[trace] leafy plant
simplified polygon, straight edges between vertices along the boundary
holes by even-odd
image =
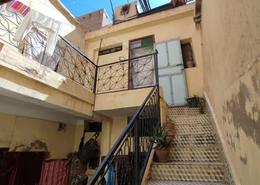
[[[187,98],[187,105],[190,107],[199,107],[200,113],[203,114],[205,113],[205,99],[202,97],[196,96],[196,95],[193,97]]]
[[[160,128],[159,129],[155,129],[152,137],[152,142],[157,145],[156,146],[155,148],[158,149],[168,148],[171,142],[171,140],[170,142],[167,138],[168,136],[166,131],[164,130],[166,129]]]

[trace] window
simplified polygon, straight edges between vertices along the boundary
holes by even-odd
[[[196,67],[196,65],[194,61],[192,48],[191,43],[184,43],[182,44],[181,45],[182,53],[184,65],[185,68],[189,68]]]
[[[130,48],[131,50],[139,48],[150,47],[148,48],[153,48],[154,41],[152,37],[147,37],[145,38],[133,41],[130,42]]]
[[[91,121],[85,120],[84,123],[84,128],[86,132],[101,132],[102,130],[102,124],[101,122]]]
[[[130,8],[130,4],[129,4],[122,6],[120,13],[120,15],[127,15],[129,12]]]
[[[103,49],[99,51],[99,56],[104,55],[105,55],[117,52],[122,51],[123,47],[122,49],[122,45],[118,45],[120,46],[110,47],[106,49]]]

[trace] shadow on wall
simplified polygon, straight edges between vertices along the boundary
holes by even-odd
[[[224,112],[223,121],[224,124],[233,124],[236,130],[235,138],[232,138],[232,135],[229,133],[225,134],[227,135],[228,143],[235,152],[239,146],[236,146],[236,143],[240,143],[240,138],[239,131],[240,129],[245,133],[247,137],[251,138],[260,149],[260,106],[259,102],[260,92],[260,87],[259,69],[260,63],[258,60],[258,65],[256,61],[255,68],[252,69],[253,73],[250,78],[249,82],[245,82],[239,81],[239,90],[237,94],[232,96],[230,100],[226,101],[223,107],[223,114]],[[247,155],[243,156],[240,156],[240,160],[245,164],[247,163]]]

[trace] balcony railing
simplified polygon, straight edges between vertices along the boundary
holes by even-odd
[[[98,66],[96,90],[96,94],[111,92],[126,90],[135,89],[154,86],[156,84],[155,73],[157,62],[157,53],[153,53],[147,55],[120,61],[99,66]]]
[[[55,50],[52,56],[47,55],[45,51],[46,47],[46,43],[47,33],[34,27],[28,32],[23,40],[19,43],[14,40],[16,31],[23,18],[22,16],[0,5],[0,41],[9,45],[15,48],[24,55],[29,58],[36,61],[58,73],[82,85],[94,93],[98,94],[118,91],[142,88],[147,87],[151,87],[155,85],[155,74],[157,62],[157,53],[154,53],[138,57],[98,66],[89,59],[79,50],[75,47],[67,40],[65,38],[59,37]]]
[[[116,185],[140,185],[146,168],[147,164],[152,148],[151,136],[152,136],[154,130],[160,128],[160,105],[159,90],[158,86],[155,86],[148,95],[139,109],[134,115],[129,122],[127,126],[104,159],[97,170],[95,174],[88,184],[89,185],[118,184]],[[114,177],[113,182],[107,182],[109,175]]]
[[[34,27],[27,33],[24,39],[21,43],[16,42],[14,39],[16,31],[23,18],[22,16],[14,12],[9,10],[2,6],[0,6],[0,41],[9,45],[17,49],[25,56],[34,60],[46,66],[80,84],[88,89],[93,92],[95,87],[95,81],[97,66],[90,60],[80,51],[70,43],[66,39],[59,36],[59,40],[58,41],[54,52],[52,56],[47,55],[45,51],[46,47],[46,33],[42,30],[40,30]]]

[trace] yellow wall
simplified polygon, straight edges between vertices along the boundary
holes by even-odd
[[[259,172],[260,160],[260,57],[259,53],[260,43],[260,11],[259,0],[239,0],[241,1],[231,0],[227,1],[223,0],[204,0],[202,3],[202,29],[203,51],[205,66],[205,88],[216,117],[218,127],[229,159],[235,175],[235,179],[243,185],[254,185],[259,184],[260,180]]]
[[[203,69],[201,47],[201,43],[200,30],[196,28],[196,27],[193,21],[194,9],[194,4],[192,4],[165,11],[141,18],[140,18],[113,26],[109,26],[94,32],[86,33],[86,49],[89,57],[95,62],[97,62],[97,51],[100,45],[101,38],[102,40],[102,48],[120,43],[124,46],[122,51],[111,54],[101,56],[100,55],[98,65],[114,62],[119,60],[119,58],[128,58],[129,40],[140,38],[145,36],[154,35],[155,37],[155,42],[159,42],[164,41],[175,39],[185,40],[190,39],[193,47],[194,56],[197,66],[196,68],[185,69],[187,79],[189,95],[191,96],[195,94],[198,95],[202,95],[203,89]]]
[[[13,151],[14,147],[23,144],[29,146],[33,142],[37,140],[44,142],[47,146],[50,153],[50,158],[57,159],[66,158],[68,153],[73,152],[74,148],[75,126],[71,125],[66,125],[66,131],[57,131],[59,123],[55,122],[48,121],[23,117],[0,113],[0,147],[8,147]]]
[[[99,94],[96,95],[94,111],[108,111],[110,112],[115,110],[116,111],[119,109],[130,108],[128,107],[133,107],[135,108],[140,106],[143,102],[152,89],[153,88],[144,88],[140,89],[126,91],[123,91],[111,93]]]
[[[68,40],[75,46],[83,52],[85,51],[85,40],[83,39],[85,35],[85,33],[81,27],[77,26],[75,30],[64,37]]]

